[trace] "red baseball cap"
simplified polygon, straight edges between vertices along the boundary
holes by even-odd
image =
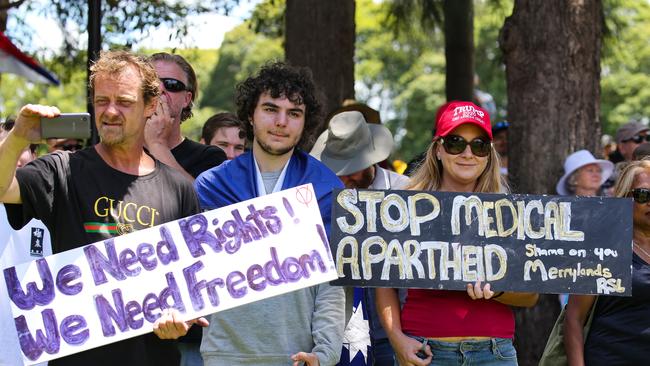
[[[470,102],[460,101],[454,101],[447,104],[446,107],[438,119],[436,129],[436,136],[444,137],[457,127],[466,123],[471,123],[481,128],[492,141],[493,138],[489,114],[486,110]]]

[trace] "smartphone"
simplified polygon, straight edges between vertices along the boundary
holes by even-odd
[[[90,116],[89,113],[61,113],[58,117],[50,118],[41,118],[41,134],[42,138],[67,138],[86,139],[90,138],[91,134]]]

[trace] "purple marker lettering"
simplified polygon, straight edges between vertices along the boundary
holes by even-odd
[[[260,265],[254,263],[247,271],[247,278],[250,288],[256,291],[261,291],[266,288],[266,281],[265,277],[264,270]],[[262,279],[258,283],[254,282],[259,279]]]
[[[153,312],[160,309],[160,304],[157,296],[153,293],[148,293],[150,294],[145,295],[143,302],[143,313],[145,318],[149,323],[153,323],[160,317],[161,313],[155,313]]]
[[[127,323],[131,329],[138,329],[143,326],[144,322],[142,318],[138,319],[136,318],[142,313],[142,309],[140,305],[137,301],[129,301],[125,307]]]
[[[114,239],[109,239],[104,242],[108,259],[92,244],[83,248],[85,256],[91,270],[95,285],[100,285],[105,283],[108,281],[104,272],[105,270],[114,278],[121,281],[126,279],[125,274],[121,272],[117,255],[114,245]]]
[[[273,286],[281,284],[287,282],[281,270],[280,263],[277,257],[277,251],[275,247],[270,247],[271,256],[271,260],[264,265],[265,275],[267,281]],[[277,274],[277,278],[273,278],[273,269]]]
[[[248,209],[250,213],[246,218],[247,221],[253,220],[257,228],[263,237],[268,237],[269,233],[269,232],[265,225],[263,220],[261,218],[260,211],[255,208],[253,204],[247,206]]]
[[[238,210],[233,210],[231,212],[238,226],[238,228],[240,239],[244,241],[244,243],[248,243],[254,240],[261,240],[262,236],[256,226],[248,221],[244,221],[241,216]]]
[[[330,261],[332,261],[333,260],[329,245],[328,239],[324,229],[320,224],[317,224],[316,226],[318,233],[325,248],[325,251],[328,255]]]
[[[178,252],[172,237],[169,231],[165,226],[161,226],[159,230],[163,240],[159,241],[157,247],[157,251],[158,257],[162,264],[166,265],[173,261],[178,261],[179,257]]]
[[[209,301],[215,307],[219,305],[219,299],[217,291],[217,287],[224,287],[224,282],[222,279],[218,278],[206,282],[205,280],[197,281],[196,273],[197,273],[204,268],[202,261],[198,261],[183,270],[184,275],[193,308],[196,312],[202,310],[205,306],[201,292],[203,289],[207,289]]]
[[[81,292],[83,288],[83,284],[80,280],[78,283],[71,284],[71,282],[80,278],[81,276],[81,272],[79,267],[75,265],[70,264],[65,266],[61,268],[57,274],[56,281],[56,285],[60,292],[66,295],[75,295]]]
[[[192,256],[196,258],[206,254],[202,247],[202,244],[206,244],[212,248],[214,252],[218,253],[222,251],[222,245],[212,233],[208,231],[208,222],[204,215],[198,214],[188,218],[179,220],[178,222],[186,244]]]
[[[89,332],[86,321],[84,317],[80,315],[72,315],[63,319],[62,323],[61,321],[60,332],[61,336],[67,344],[76,345],[80,345],[86,342],[89,337]]]
[[[246,295],[247,291],[247,287],[245,285],[239,289],[234,287],[246,281],[244,274],[238,271],[234,271],[229,273],[226,279],[226,286],[232,298],[240,298]]]
[[[310,271],[315,273],[316,265],[323,274],[328,270],[318,251],[312,249],[311,255],[307,254],[302,255],[299,259],[300,266],[303,273],[303,277],[308,278],[310,277]],[[309,271],[307,268],[309,265]]]
[[[285,278],[290,282],[297,282],[301,277],[301,270],[300,265],[297,259],[293,257],[287,257],[283,262],[281,268],[283,272]]]
[[[161,291],[159,295],[159,301],[162,309],[172,308],[176,308],[180,313],[185,313],[186,311],[181,295],[180,290],[174,276],[172,272],[169,272],[165,274],[168,286]]]
[[[294,218],[294,223],[297,224],[300,222],[299,218],[295,217],[294,211],[289,201],[286,197],[283,197],[283,203],[285,207],[285,208],[290,216],[290,217]]]
[[[29,282],[26,286],[26,292],[23,292],[21,284],[16,272],[15,267],[11,267],[4,269],[5,282],[9,297],[16,306],[23,310],[30,310],[37,305],[48,305],[55,298],[54,281],[47,260],[43,258],[36,261],[39,275],[43,284],[42,289],[39,290],[35,282]]]
[[[20,347],[24,355],[29,359],[33,361],[38,359],[44,351],[50,354],[58,353],[60,346],[60,337],[58,331],[56,317],[52,309],[46,309],[41,312],[45,331],[37,330],[35,339],[30,331],[25,317],[22,315],[14,319],[15,326],[18,334]]]
[[[224,246],[227,253],[231,254],[237,252],[241,245],[241,241],[239,228],[237,224],[234,220],[227,220],[222,227],[223,232],[226,237],[234,239],[226,242]]]
[[[157,258],[150,258],[155,255],[154,245],[147,243],[141,243],[137,248],[137,252],[138,258],[140,262],[145,269],[145,270],[150,271],[157,267]]]
[[[266,225],[270,232],[274,234],[280,233],[282,229],[282,225],[281,221],[279,217],[274,214],[278,213],[276,208],[272,206],[267,206],[262,210],[260,210],[261,217],[269,221],[266,221]]]
[[[124,303],[122,297],[121,290],[115,289],[111,292],[115,305],[114,309],[111,305],[108,300],[101,295],[97,295],[94,297],[95,301],[96,310],[100,320],[103,335],[107,337],[115,336],[116,332],[111,320],[114,320],[119,329],[123,332],[127,330],[128,326],[124,309]]]
[[[119,255],[119,259],[120,267],[125,275],[132,277],[136,276],[142,271],[140,266],[132,269],[128,268],[139,261],[135,253],[131,249],[125,248]]]

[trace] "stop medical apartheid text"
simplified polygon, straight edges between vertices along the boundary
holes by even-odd
[[[25,363],[30,364],[49,360],[150,332],[163,309],[176,308],[187,320],[332,280],[338,278],[312,185],[305,185],[219,209],[206,212],[151,228],[89,245],[3,270],[4,283],[7,287],[18,338]]]
[[[526,292],[600,294],[631,296],[632,244],[632,200],[628,199],[574,197],[408,191],[385,191],[345,189],[334,191],[331,243],[339,277],[333,285],[372,287],[421,288],[464,290],[467,283],[478,281],[489,282],[493,290]]]

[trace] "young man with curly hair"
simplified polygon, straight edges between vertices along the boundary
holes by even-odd
[[[332,188],[342,188],[340,180],[323,164],[299,149],[310,140],[320,124],[321,105],[316,95],[316,89],[308,69],[291,67],[280,62],[264,66],[256,76],[249,78],[238,86],[236,98],[239,119],[245,122],[247,133],[253,142],[252,151],[202,174],[194,183],[203,209],[216,208],[308,183],[313,184],[324,223],[329,233]],[[344,294],[342,288],[322,284],[213,314],[210,318],[210,326],[204,333],[201,350],[205,365],[277,365],[282,364],[333,365],[338,362],[341,349],[344,321]]]

